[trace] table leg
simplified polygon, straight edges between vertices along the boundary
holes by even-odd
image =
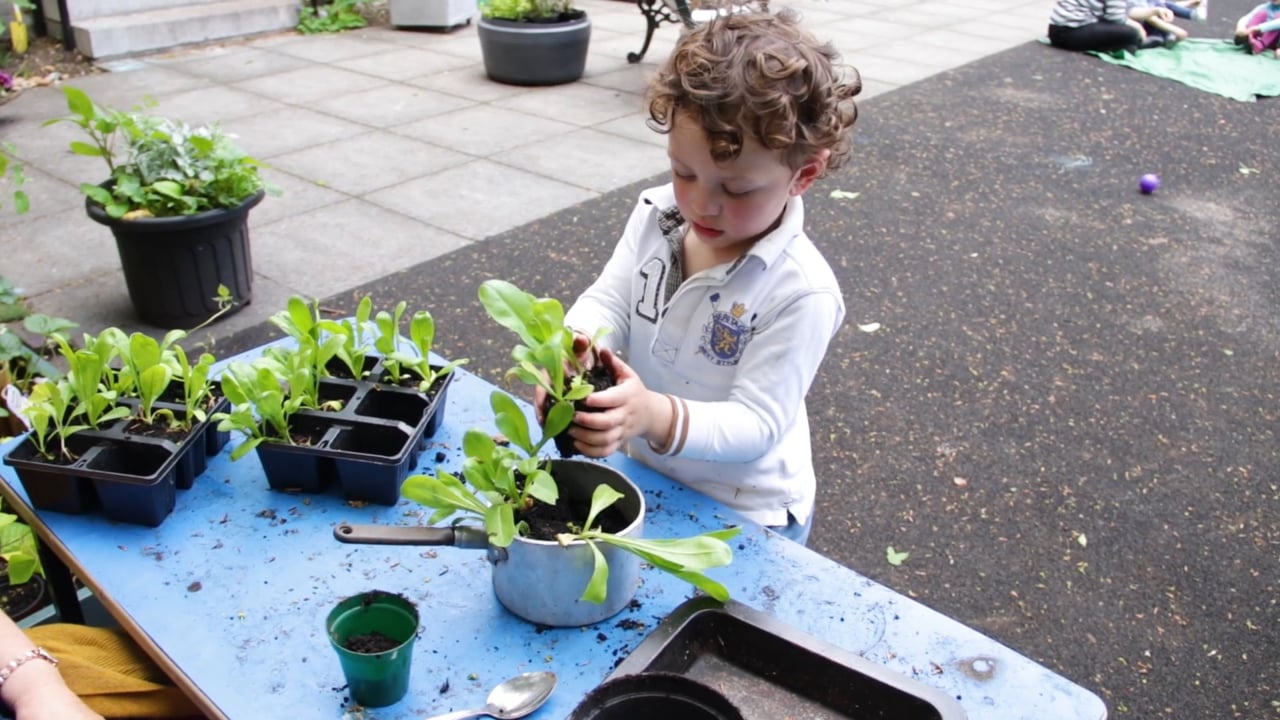
[[[59,614],[61,622],[84,624],[84,613],[70,572],[62,561],[42,543],[38,543],[38,552],[55,606]]]

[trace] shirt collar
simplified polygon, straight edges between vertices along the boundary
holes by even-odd
[[[794,196],[789,199],[777,227],[759,240],[749,249],[747,255],[757,257],[768,267],[782,253],[792,240],[803,232],[804,220],[803,202],[800,196]],[[669,183],[667,185],[651,188],[641,193],[641,200],[654,207],[660,231],[670,240],[674,230],[684,225],[685,221],[676,206],[673,185]],[[741,260],[732,264],[731,269],[735,269],[742,264]]]

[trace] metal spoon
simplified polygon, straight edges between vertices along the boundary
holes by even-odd
[[[432,717],[427,720],[467,720],[484,716],[489,716],[503,720],[513,720],[527,716],[543,704],[551,694],[555,687],[557,679],[555,673],[548,671],[525,673],[508,679],[494,687],[487,697],[485,706],[479,709],[458,711]]]

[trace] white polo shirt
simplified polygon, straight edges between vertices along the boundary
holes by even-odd
[[[707,494],[765,525],[786,525],[788,510],[803,522],[814,506],[815,484],[805,397],[830,342],[845,316],[842,295],[830,266],[803,231],[803,205],[800,197],[790,198],[780,225],[736,261],[700,272],[669,290],[666,286],[677,257],[659,222],[664,219],[671,239],[681,237],[671,184],[643,191],[613,254],[601,274],[568,311],[565,324],[585,332],[609,328],[601,344],[620,354],[651,390],[685,399],[686,421],[669,455],[658,455],[642,437],[632,440],[628,453],[671,478]]]

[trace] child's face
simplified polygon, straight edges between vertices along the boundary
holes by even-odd
[[[803,193],[824,170],[828,151],[824,151],[797,170],[791,170],[781,151],[766,149],[751,138],[746,139],[740,155],[731,161],[717,164],[711,156],[707,137],[698,121],[687,113],[677,113],[672,131],[668,134],[668,153],[671,161],[674,187],[678,208],[700,240],[720,252],[743,251],[775,226],[790,197]]]

